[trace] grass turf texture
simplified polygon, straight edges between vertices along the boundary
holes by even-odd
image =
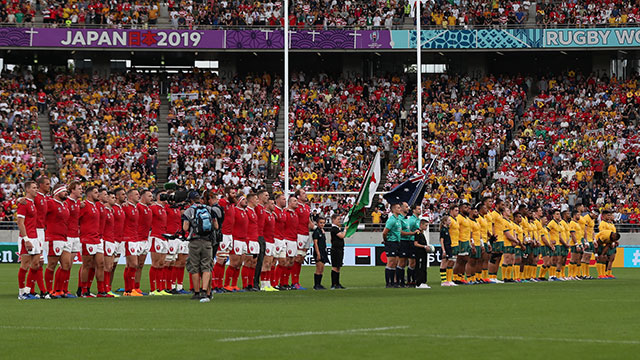
[[[273,358],[285,359],[338,358],[410,358],[421,355],[462,358],[511,358],[546,359],[558,357],[577,358],[630,358],[640,350],[640,305],[640,271],[632,269],[614,269],[617,280],[599,280],[544,283],[498,284],[444,288],[439,286],[437,267],[429,270],[431,290],[383,288],[384,271],[382,267],[344,267],[341,281],[349,290],[323,291],[291,291],[276,293],[243,293],[216,295],[211,303],[203,304],[184,296],[104,299],[17,300],[17,265],[0,265],[0,308],[2,312],[0,357],[10,359],[29,354],[41,354],[49,359],[77,357],[104,358],[123,356],[138,358]],[[311,286],[313,268],[304,267],[301,277],[303,285]],[[114,289],[121,285],[123,267],[118,267]],[[77,267],[73,268],[70,289],[76,286]],[[331,279],[327,270],[323,283],[327,286]],[[148,282],[144,277],[143,290]]]

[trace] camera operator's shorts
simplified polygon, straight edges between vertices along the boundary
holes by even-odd
[[[168,241],[161,238],[153,237],[151,237],[152,244],[151,249],[151,253],[167,254],[168,252]]]
[[[265,244],[265,256],[275,256],[275,243],[271,243],[267,242]]]
[[[233,244],[233,252],[231,252],[235,255],[241,256],[242,255],[247,254],[247,242],[240,240],[234,239]]]
[[[210,240],[198,238],[199,239],[194,239],[188,242],[188,258],[186,266],[188,273],[193,274],[207,272],[212,272],[212,245]]]
[[[274,239],[274,246],[275,248],[273,257],[282,258],[286,257],[286,250],[284,246],[284,240],[278,239]]]
[[[233,250],[233,239],[232,235],[227,235],[223,234],[222,237],[222,241],[219,246],[218,251],[219,255],[221,253],[225,254],[226,253],[227,254]]]
[[[292,240],[286,240],[285,238],[284,242],[285,246],[286,254],[287,257],[294,257],[297,253],[297,242]]]
[[[249,241],[248,244],[248,254],[255,255],[259,255],[260,251],[260,245],[258,241]]]

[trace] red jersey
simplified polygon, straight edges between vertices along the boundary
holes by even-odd
[[[46,225],[45,236],[46,241],[67,241],[67,225],[70,214],[69,210],[64,202],[61,202],[50,197],[47,203],[47,212],[45,222]]]
[[[257,241],[258,239],[258,220],[257,215],[254,209],[247,207],[246,211],[248,220],[247,233],[246,238],[250,241]]]
[[[115,222],[115,213],[113,209],[108,207],[104,206],[104,224],[102,233],[103,241],[111,243],[115,241],[115,230],[114,226]],[[102,216],[101,221],[102,223]]]
[[[257,232],[258,236],[263,236],[264,238],[264,232],[265,212],[264,207],[260,204],[258,204],[254,209],[257,216]]]
[[[103,239],[103,236],[106,219],[105,206],[100,202],[96,202],[96,207],[99,211],[100,215],[99,232],[100,238]]]
[[[289,209],[285,209],[284,212],[285,224],[283,234],[284,232],[284,239],[290,241],[297,241],[298,217],[295,210]]]
[[[230,203],[224,198],[219,200],[218,204],[223,208],[224,212],[224,218],[222,226],[221,231],[223,235],[232,235],[234,227],[235,217],[235,209],[236,209],[235,205]]]
[[[153,215],[152,214],[150,207],[141,203],[137,203],[137,207],[139,215],[138,222],[137,237],[138,241],[147,241],[148,237],[149,237],[151,228]]]
[[[174,234],[179,231],[182,227],[182,223],[180,211],[179,209],[170,207],[167,203],[165,206],[165,210],[167,218],[166,225],[166,232],[170,234]]]
[[[162,205],[158,204],[154,204],[150,206],[152,214],[151,236],[158,238],[164,238],[163,234],[167,233],[167,213]]]
[[[274,243],[275,216],[275,214],[271,212],[265,211],[264,218],[263,236],[265,240],[266,243]]]
[[[135,204],[128,202],[121,206],[125,217],[124,221],[123,234],[123,241],[137,241],[138,222],[139,216],[138,210]]]
[[[309,205],[301,203],[300,202],[296,210],[297,217],[298,219],[297,234],[309,236],[309,221],[311,210]]]
[[[119,242],[123,241],[123,235],[125,216],[124,212],[121,206],[116,204],[112,207],[113,217],[113,233],[114,233],[113,237],[114,241],[118,241]]]
[[[284,240],[284,236],[285,222],[286,221],[285,217],[284,210],[276,206],[274,212],[275,223],[274,234],[274,238],[280,240]]]
[[[67,237],[72,238],[79,238],[79,219],[80,209],[79,204],[77,201],[70,198],[66,198],[66,204],[69,211],[69,215],[67,225]]]
[[[236,207],[234,211],[234,224],[232,233],[234,241],[246,241],[248,223],[247,212],[246,210],[238,207]],[[227,216],[225,215],[225,221]]]
[[[80,210],[79,222],[80,224],[80,242],[86,244],[100,244],[100,239],[99,227],[100,225],[100,213],[96,204],[89,201],[84,201],[84,206]]]
[[[17,218],[24,218],[24,224],[26,232],[26,237],[30,239],[37,239],[36,223],[37,221],[37,211],[34,200],[27,198],[25,199],[27,200],[26,204],[18,204],[17,213]]]
[[[47,211],[47,202],[48,197],[38,191],[35,198],[35,204],[37,212],[36,221],[36,229],[45,229],[45,222]]]

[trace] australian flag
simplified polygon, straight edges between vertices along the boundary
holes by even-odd
[[[417,203],[419,206],[422,202],[427,186],[428,175],[434,162],[433,160],[430,165],[417,172],[409,179],[397,186],[389,192],[382,196],[389,204],[395,204],[407,202],[410,207]]]

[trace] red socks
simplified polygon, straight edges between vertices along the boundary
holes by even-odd
[[[176,267],[176,283],[182,285],[183,283],[184,276],[184,272],[185,268],[183,267]]]
[[[47,293],[51,293],[53,290],[54,271],[47,268],[45,271],[44,275],[44,279],[46,290]]]
[[[53,283],[53,291],[57,292],[62,290],[63,272],[62,267],[58,267],[55,273],[55,275]],[[46,271],[45,273],[45,278],[46,276]]]
[[[231,280],[235,271],[235,268],[228,266],[226,270],[225,278],[224,283],[224,287],[228,287],[231,286]]]
[[[297,284],[299,284],[299,278],[301,270],[301,263],[295,262],[294,261],[291,272],[291,281],[292,285]]]
[[[282,267],[281,270],[280,285],[283,286],[288,285],[289,279],[289,275],[291,271],[292,268],[290,267]]]
[[[250,269],[245,266],[243,266],[241,270],[243,288],[245,288],[249,286],[249,279]]]
[[[42,268],[43,267],[39,266],[36,272],[36,281],[39,288],[41,292],[46,292],[47,290],[45,287],[43,277],[43,273]]]
[[[26,287],[30,288],[30,292],[33,294],[35,294],[35,288],[34,290],[35,284],[36,273],[37,271],[30,268],[28,271],[27,277],[26,280]]]
[[[126,267],[123,274],[125,285],[125,292],[130,292],[134,289],[135,276],[136,268]]]
[[[231,286],[233,287],[237,287],[238,279],[238,278],[240,274],[240,269],[236,269],[234,268],[232,280],[232,282]]]
[[[110,276],[111,278],[111,272],[107,271],[104,271],[104,284],[105,292],[110,292],[111,290],[111,281]]]
[[[225,270],[225,266],[216,262],[213,269],[212,283],[214,288],[222,288],[223,286],[223,281]]]
[[[28,271],[28,269],[24,269],[20,268],[19,267],[18,278],[19,289],[23,289],[25,286],[26,282],[26,278]]]

